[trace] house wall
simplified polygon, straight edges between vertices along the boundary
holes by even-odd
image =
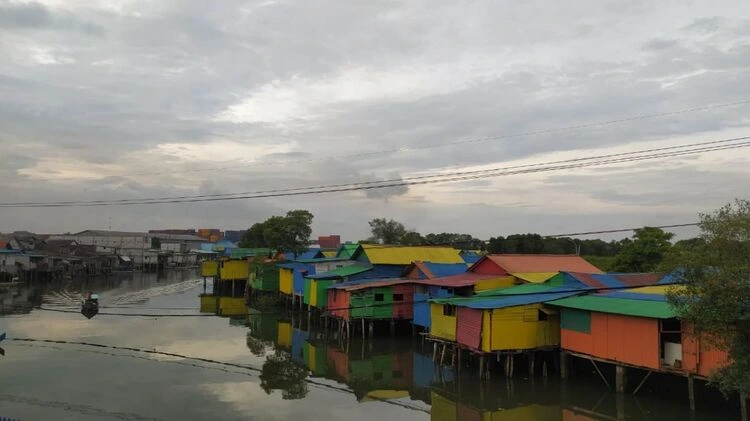
[[[349,372],[349,358],[347,354],[333,347],[327,347],[327,360],[328,364],[333,370],[337,377],[338,377],[344,382],[348,382],[350,377]]]
[[[394,297],[393,301],[392,316],[394,319],[407,320],[413,320],[414,310],[412,301],[414,296],[414,285],[396,285],[392,287],[392,293]],[[394,298],[397,294],[401,295],[402,299],[401,303]]]
[[[474,288],[476,292],[493,289],[510,287],[516,285],[516,278],[512,276],[498,276],[500,277],[479,281],[476,283]]]
[[[350,301],[350,292],[340,289],[328,289],[328,305],[327,307],[333,316],[349,320],[350,310],[348,309]]]
[[[696,336],[692,327],[683,325],[682,330],[682,367],[684,371],[706,377],[710,376],[715,370],[727,364],[729,358],[728,353],[724,350],[718,349],[707,340]]]
[[[219,262],[212,260],[208,260],[201,263],[201,276],[206,277],[213,277],[218,275]]]
[[[503,276],[507,276],[508,274],[505,270],[500,267],[490,259],[485,259],[479,263],[473,268],[472,272],[482,274],[489,274]]]
[[[483,351],[487,352],[503,350],[520,350],[556,346],[560,345],[560,320],[558,315],[541,312],[542,304],[533,304],[529,305],[501,309],[485,310],[483,317],[481,341]],[[540,318],[547,318],[541,321]]]
[[[456,341],[461,344],[473,350],[480,350],[482,335],[482,325],[484,310],[468,308],[469,307],[458,307],[456,321]]]
[[[322,273],[330,271],[339,268],[349,266],[354,264],[356,262],[349,260],[342,260],[338,261],[324,261],[320,262],[312,263],[313,268],[314,266],[315,273]]]
[[[431,298],[428,293],[415,291],[413,297],[412,323],[417,326],[429,329],[431,325],[430,320],[430,303],[427,301]]]
[[[293,284],[294,270],[292,269],[280,268],[279,272],[280,292],[287,295],[292,295],[293,291]]]
[[[361,290],[353,291],[350,296],[350,313],[352,318],[390,319],[392,316],[392,310],[393,300],[391,287],[378,287]],[[375,297],[382,293],[383,301],[377,301]]]
[[[313,275],[317,273],[313,265],[307,265],[307,264],[303,267],[294,269],[293,274],[293,292],[295,295],[304,296],[305,275]],[[304,271],[308,271],[305,273]]]
[[[224,260],[219,265],[219,275],[222,280],[241,279],[247,279],[249,274],[249,263],[245,260]]]
[[[565,350],[581,353],[595,357],[656,370],[660,369],[659,320],[655,319],[567,309],[561,309],[561,347]]]
[[[287,349],[291,348],[292,344],[292,333],[293,331],[291,323],[287,322],[283,322],[279,321],[278,324],[278,328],[276,342],[278,346]]]
[[[456,341],[456,316],[448,316],[444,315],[443,310],[444,305],[435,303],[430,303],[430,310],[431,324],[430,335],[442,339],[452,341]]]
[[[325,308],[327,305],[327,295],[328,287],[332,286],[336,282],[333,280],[317,280],[313,279],[311,283],[310,294],[310,306],[318,308]]]

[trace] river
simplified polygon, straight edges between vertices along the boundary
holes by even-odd
[[[6,354],[0,358],[0,417],[22,420],[247,420],[457,420],[553,420],[578,421],[624,419],[631,420],[696,420],[739,419],[736,401],[725,401],[713,390],[700,384],[698,410],[691,414],[682,386],[673,387],[674,379],[650,380],[637,397],[626,395],[619,398],[605,387],[601,380],[584,370],[575,378],[560,382],[556,376],[528,378],[522,373],[510,380],[497,376],[481,383],[474,369],[437,368],[420,339],[408,336],[342,343],[321,332],[305,330],[306,317],[297,318],[282,311],[255,312],[246,318],[234,320],[200,314],[198,296],[203,282],[184,270],[161,276],[140,273],[84,283],[69,281],[3,293],[4,306],[32,300],[43,309],[24,310],[0,317],[0,332],[6,331],[8,338],[0,344]],[[101,294],[101,313],[90,320],[82,316],[76,307],[82,291],[94,290]]]

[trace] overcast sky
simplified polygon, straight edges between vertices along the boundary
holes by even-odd
[[[236,192],[393,178],[494,165],[513,165],[750,135],[750,104],[598,127],[424,149],[428,145],[543,130],[750,99],[750,3],[746,1],[483,1],[332,1],[50,0],[38,2],[0,0],[0,202],[110,199]],[[482,238],[519,232],[556,233],[694,221],[698,212],[711,210],[737,197],[749,197],[750,149],[741,149],[682,158],[388,190],[244,201],[98,208],[0,209],[0,231],[27,230],[46,233],[108,228],[124,230],[212,227],[237,229],[297,207],[315,213],[314,234],[338,233],[351,241],[367,237],[369,218],[392,217],[421,232],[466,232]],[[403,151],[364,155],[358,153],[406,147]]]

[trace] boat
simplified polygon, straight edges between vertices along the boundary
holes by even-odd
[[[95,316],[98,312],[99,305],[98,304],[98,294],[96,294],[89,292],[86,297],[82,302],[81,312],[86,318],[90,319]]]

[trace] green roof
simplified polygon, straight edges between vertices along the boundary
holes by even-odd
[[[346,261],[351,260],[350,258],[340,257],[331,257],[329,258],[321,258],[307,259],[303,259],[293,260],[294,262],[303,263],[316,263],[334,261]]]
[[[611,298],[590,295],[588,296],[570,297],[549,302],[546,304],[562,307],[606,313],[617,314],[640,317],[664,319],[677,317],[674,310],[669,303],[662,301],[637,300],[616,298]]]
[[[547,292],[552,288],[556,287],[556,285],[550,285],[546,283],[536,284],[531,283],[527,284],[523,284],[511,287],[492,289],[479,292],[474,295],[479,297],[486,296],[490,296],[524,294],[531,294]]]
[[[359,246],[359,244],[342,244],[337,254],[337,257],[344,257],[351,258],[354,254]]]
[[[352,265],[348,266],[342,267],[330,271],[318,274],[307,276],[308,278],[321,279],[342,278],[354,275],[365,272],[372,269],[372,267],[368,267],[357,265]]]

